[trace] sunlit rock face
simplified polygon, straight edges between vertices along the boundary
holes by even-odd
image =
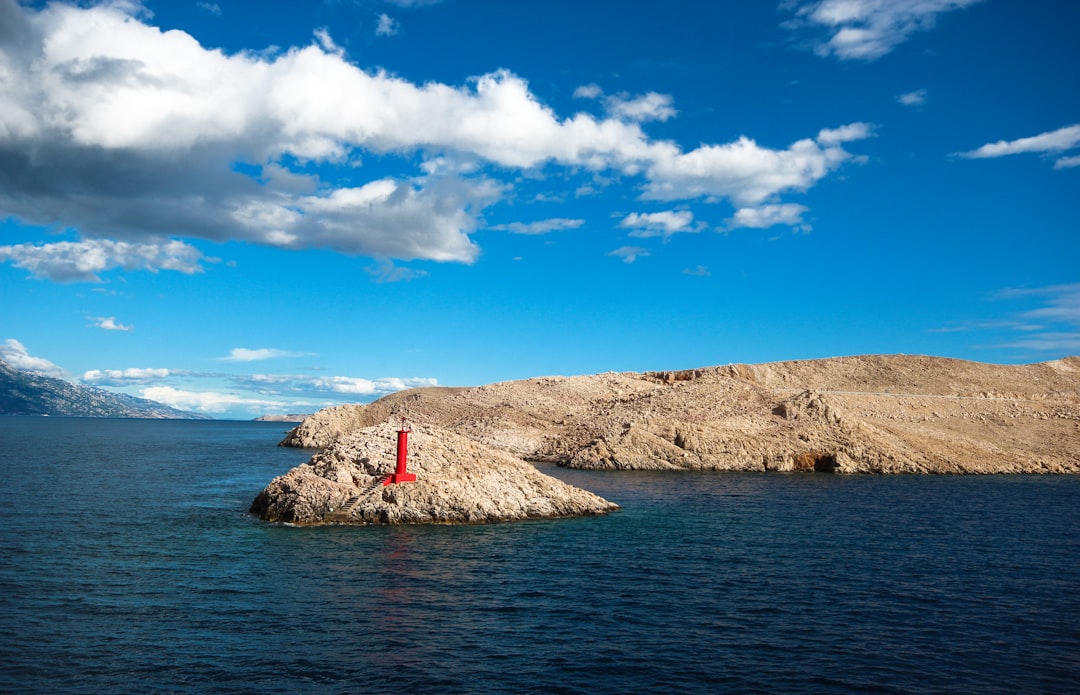
[[[480,523],[604,514],[618,509],[617,505],[539,472],[534,466],[511,455],[435,426],[417,426],[408,437],[408,472],[416,475],[416,482],[383,485],[396,463],[397,426],[386,423],[353,431],[286,474],[273,480],[253,503],[250,511],[265,520],[305,525],[332,523],[365,525],[380,524]]]
[[[996,365],[933,357],[905,355],[871,355],[753,365],[730,365],[679,371],[610,373],[570,377],[541,377],[468,388],[425,388],[399,392],[366,405],[351,405],[319,411],[290,433],[285,445],[323,447],[359,429],[405,416],[416,422],[440,427],[520,459],[546,461],[584,469],[723,470],[834,473],[1080,473],[1080,357],[1027,365]]]

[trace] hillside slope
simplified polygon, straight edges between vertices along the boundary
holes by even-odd
[[[924,356],[882,355],[751,365],[733,365],[672,372],[614,373],[573,377],[545,377],[466,388],[429,388],[398,392],[367,405],[341,406],[320,411],[289,433],[282,445],[323,448],[348,432],[405,416],[417,423],[438,426],[523,458],[552,461],[568,467],[620,469],[807,470],[854,473],[1080,473],[1080,357],[1010,367]]]
[[[80,385],[28,371],[13,368],[0,359],[0,415],[38,415],[84,417],[150,418],[157,419],[210,419],[201,414],[179,410],[157,402]]]

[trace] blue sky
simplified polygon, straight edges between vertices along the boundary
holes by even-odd
[[[875,353],[918,353],[1000,363],[1043,361],[1080,353],[1080,41],[1080,4],[1053,0],[808,0],[707,2],[429,1],[19,3],[0,0],[0,358],[22,367],[231,419],[368,400],[410,386],[478,384],[543,375],[667,369]]]

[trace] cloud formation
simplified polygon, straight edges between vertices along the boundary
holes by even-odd
[[[927,90],[923,89],[898,95],[895,99],[904,106],[915,107],[923,106],[926,102],[927,96]]]
[[[252,413],[263,412],[281,412],[289,410],[296,406],[305,406],[318,407],[316,403],[266,399],[212,391],[194,391],[179,389],[169,386],[152,386],[140,390],[141,397],[171,406],[177,409],[219,414],[231,410],[238,409]]]
[[[961,322],[938,329],[934,332],[976,332],[995,331],[1003,333],[990,347],[1005,348],[1035,353],[1068,354],[1080,354],[1080,282],[1031,288],[1006,288],[996,293],[994,299],[999,302],[1026,302],[1030,308],[1013,312],[1004,318],[987,321],[975,321]]]
[[[471,236],[484,209],[499,201],[509,186],[500,180],[509,171],[551,167],[642,179],[642,197],[657,200],[731,200],[738,206],[778,203],[784,193],[805,190],[853,157],[842,145],[869,135],[866,124],[850,124],[776,150],[745,137],[729,144],[704,144],[686,152],[675,142],[651,140],[641,125],[676,117],[670,96],[654,93],[605,97],[606,118],[580,113],[562,118],[533,95],[525,79],[501,69],[461,85],[419,84],[352,64],[325,30],[316,31],[312,44],[269,55],[205,49],[190,34],[149,25],[137,6],[119,2],[81,8],[56,2],[36,11],[0,0],[0,10],[11,26],[0,34],[0,212],[30,224],[75,229],[81,241],[0,247],[0,257],[39,276],[64,281],[94,280],[111,268],[196,272],[206,259],[179,238],[244,241],[290,249],[321,248],[374,258],[472,263],[480,252]],[[363,177],[362,154],[375,153],[402,171],[342,185],[309,172],[308,162]]]
[[[693,215],[690,211],[682,210],[670,210],[652,213],[631,213],[620,222],[619,227],[632,229],[628,236],[639,238],[647,238],[661,236],[666,238],[673,234],[681,232],[693,232],[698,230],[691,226],[693,221]]]
[[[159,381],[178,374],[176,371],[163,368],[130,368],[121,370],[87,370],[81,377],[81,382],[101,386],[122,386]]]
[[[65,370],[46,359],[30,355],[24,345],[18,340],[10,338],[0,345],[0,358],[13,368],[34,372],[50,377],[61,378],[68,378]]]
[[[623,246],[608,253],[607,255],[620,258],[625,263],[634,263],[638,258],[650,256],[651,252],[645,248],[637,246]]]
[[[763,229],[782,224],[800,228],[805,230],[809,228],[803,221],[803,215],[808,209],[802,205],[789,203],[787,204],[764,205],[757,207],[740,208],[728,222],[729,226],[735,228],[742,227]]]
[[[804,0],[790,0],[781,6],[794,12],[796,18],[785,24],[790,28],[797,29],[807,27],[826,31],[826,37],[814,40],[814,51],[821,56],[834,56],[842,60],[857,59],[871,61],[884,56],[909,38],[911,34],[933,28],[938,15],[973,5],[982,0],[816,0],[808,2]]]
[[[311,356],[312,353],[297,352],[271,348],[260,348],[256,349],[240,348],[235,348],[230,351],[229,355],[220,359],[227,362],[248,362],[282,358]]]
[[[92,317],[93,325],[104,330],[111,331],[129,332],[134,329],[130,326],[118,322],[115,317]]]
[[[107,239],[86,239],[75,242],[58,242],[38,244],[24,244],[0,246],[0,261],[10,262],[17,267],[25,269],[35,276],[61,282],[89,281],[98,282],[100,273],[116,268],[128,270],[169,270],[192,274],[202,271],[202,262],[206,260],[198,249],[182,241],[157,239],[141,242],[116,241]]]
[[[515,222],[506,224],[494,225],[488,228],[497,231],[506,231],[513,234],[528,235],[541,235],[556,231],[576,229],[583,225],[586,220],[563,218],[552,218],[527,223]]]
[[[991,158],[1024,153],[1050,154],[1064,152],[1080,146],[1080,124],[1075,124],[1033,136],[1007,141],[1003,140],[986,144],[974,150],[959,154],[959,156],[972,159]],[[1060,157],[1055,164],[1056,169],[1080,165],[1080,156]]]

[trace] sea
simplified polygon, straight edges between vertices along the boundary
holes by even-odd
[[[1080,693],[1080,476],[849,476],[807,473],[627,472],[572,471],[541,464],[543,471],[621,504],[621,511],[601,517],[464,526],[296,527],[261,522],[246,511],[268,481],[310,458],[311,451],[276,447],[287,426],[280,423],[0,417],[0,692],[20,693]]]

